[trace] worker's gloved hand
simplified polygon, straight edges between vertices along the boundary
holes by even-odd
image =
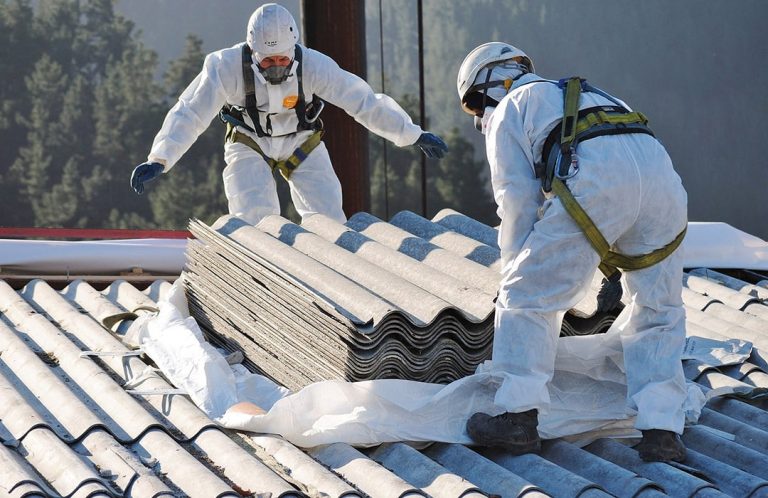
[[[162,164],[155,162],[145,162],[136,167],[133,171],[130,182],[131,182],[131,186],[137,194],[141,195],[144,190],[144,183],[152,180],[159,176],[164,171],[164,167]]]
[[[442,158],[447,153],[448,148],[444,141],[441,138],[434,134],[429,132],[423,132],[414,144],[419,146],[424,153],[429,158]]]
[[[597,312],[608,312],[617,308],[620,304],[623,292],[620,277],[620,273],[616,272],[609,278],[603,278],[601,286],[597,296]]]

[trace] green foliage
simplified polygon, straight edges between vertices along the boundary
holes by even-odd
[[[143,161],[165,114],[201,69],[205,55],[201,38],[189,35],[183,55],[170,63],[160,82],[156,78],[158,56],[143,45],[132,23],[115,12],[113,0],[0,0],[0,142],[2,149],[0,156],[0,225],[136,228],[185,228],[191,216],[210,222],[228,210],[221,177],[223,129],[215,121],[169,173],[149,185],[144,196],[136,196],[128,184],[132,169]],[[421,213],[423,173],[427,175],[428,217],[446,206],[491,223],[493,214],[484,161],[475,159],[474,146],[455,130],[433,129],[447,140],[451,153],[441,161],[428,160],[423,170],[421,153],[417,147],[397,147],[373,135],[370,140],[372,213],[386,218],[403,209]],[[386,69],[387,93],[394,96],[414,119],[418,119],[418,84],[415,22],[406,0],[386,5],[387,15],[394,16],[396,47],[395,67]],[[285,180],[276,177],[283,215],[298,221]],[[446,95],[446,85],[431,85],[428,94],[428,104]],[[427,108],[437,115],[445,110]]]
[[[397,147],[378,137],[372,137],[369,143],[369,156],[371,160],[371,213],[383,219],[389,219],[399,211],[406,210],[422,213],[422,175],[426,174],[427,217],[431,217],[444,208],[451,208],[484,223],[494,225],[498,223],[493,196],[491,191],[487,164],[484,158],[478,159],[474,145],[454,127],[448,134],[440,133],[449,147],[449,153],[441,160],[426,160],[422,172],[422,154],[417,147]],[[398,101],[411,116],[418,116],[418,100],[412,96],[406,95]]]
[[[450,152],[441,161],[437,161],[430,173],[430,191],[428,199],[432,201],[428,207],[431,215],[444,208],[451,208],[484,223],[495,226],[499,221],[495,213],[496,207],[488,178],[488,167],[485,159],[477,159],[473,145],[460,132],[456,127],[449,134],[444,137]]]
[[[220,172],[225,168],[222,151],[224,136],[223,127],[216,121],[199,137],[195,143],[168,175],[163,175],[160,180],[152,184],[149,195],[153,217],[166,228],[186,228],[190,218],[198,218],[209,223],[228,211]],[[170,64],[164,76],[164,80],[168,98],[167,106],[172,105],[185,88],[196,76],[202,67],[206,55],[202,50],[202,40],[195,36],[188,36],[184,54]]]
[[[184,228],[192,215],[209,221],[227,210],[219,177],[222,169],[221,130],[216,126],[205,133],[168,181],[154,183],[148,196],[137,197],[129,186],[130,173],[136,165],[146,160],[146,153],[168,107],[200,69],[204,57],[201,40],[190,36],[184,56],[171,64],[162,85],[154,80],[158,55],[142,45],[132,23],[114,12],[114,0],[55,0],[37,3],[30,0],[0,0],[0,73],[4,76],[0,89],[0,143],[4,144],[0,160],[0,225],[141,228]]]

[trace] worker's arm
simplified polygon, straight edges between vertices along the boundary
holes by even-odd
[[[238,82],[237,71],[241,71],[239,48],[231,48],[209,54],[206,58],[202,70],[183,92],[174,106],[167,114],[160,130],[156,136],[147,161],[165,164],[164,172],[169,171],[206,129],[222,107],[228,101],[228,96],[236,93]]]
[[[309,49],[303,49],[306,51],[304,77],[307,83],[306,90],[341,108],[367,129],[399,146],[405,146],[415,144],[424,131],[414,123],[408,115],[396,101],[387,95],[374,93],[368,83],[359,77],[342,69],[329,57],[319,52]]]
[[[514,104],[507,99],[502,102],[493,113],[486,129],[486,152],[490,167],[492,184],[495,198],[498,207],[497,212],[502,221],[500,228],[499,242],[505,264],[520,252],[538,217],[538,210],[544,201],[540,181],[535,176],[532,168],[533,160],[530,143],[520,111]]]

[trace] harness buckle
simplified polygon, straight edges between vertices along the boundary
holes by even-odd
[[[314,124],[318,119],[325,106],[325,102],[321,99],[315,97],[307,106],[305,115],[305,119],[308,124]]]
[[[579,161],[575,146],[571,145],[569,148],[568,155],[569,160],[567,164],[563,163],[563,153],[559,151],[556,161],[554,171],[554,176],[559,179],[564,181],[573,177],[579,172]],[[574,172],[570,172],[572,166]],[[564,172],[561,168],[565,168]]]

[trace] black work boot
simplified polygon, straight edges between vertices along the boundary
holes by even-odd
[[[539,412],[535,409],[520,413],[513,413],[507,412],[493,417],[484,413],[476,413],[470,417],[466,425],[467,433],[475,443],[481,446],[502,448],[516,455],[541,451],[541,440],[537,430]]]
[[[673,461],[682,462],[686,457],[686,449],[679,435],[671,431],[652,429],[642,431],[643,436],[641,441],[636,447],[642,460],[650,462],[662,462]]]

